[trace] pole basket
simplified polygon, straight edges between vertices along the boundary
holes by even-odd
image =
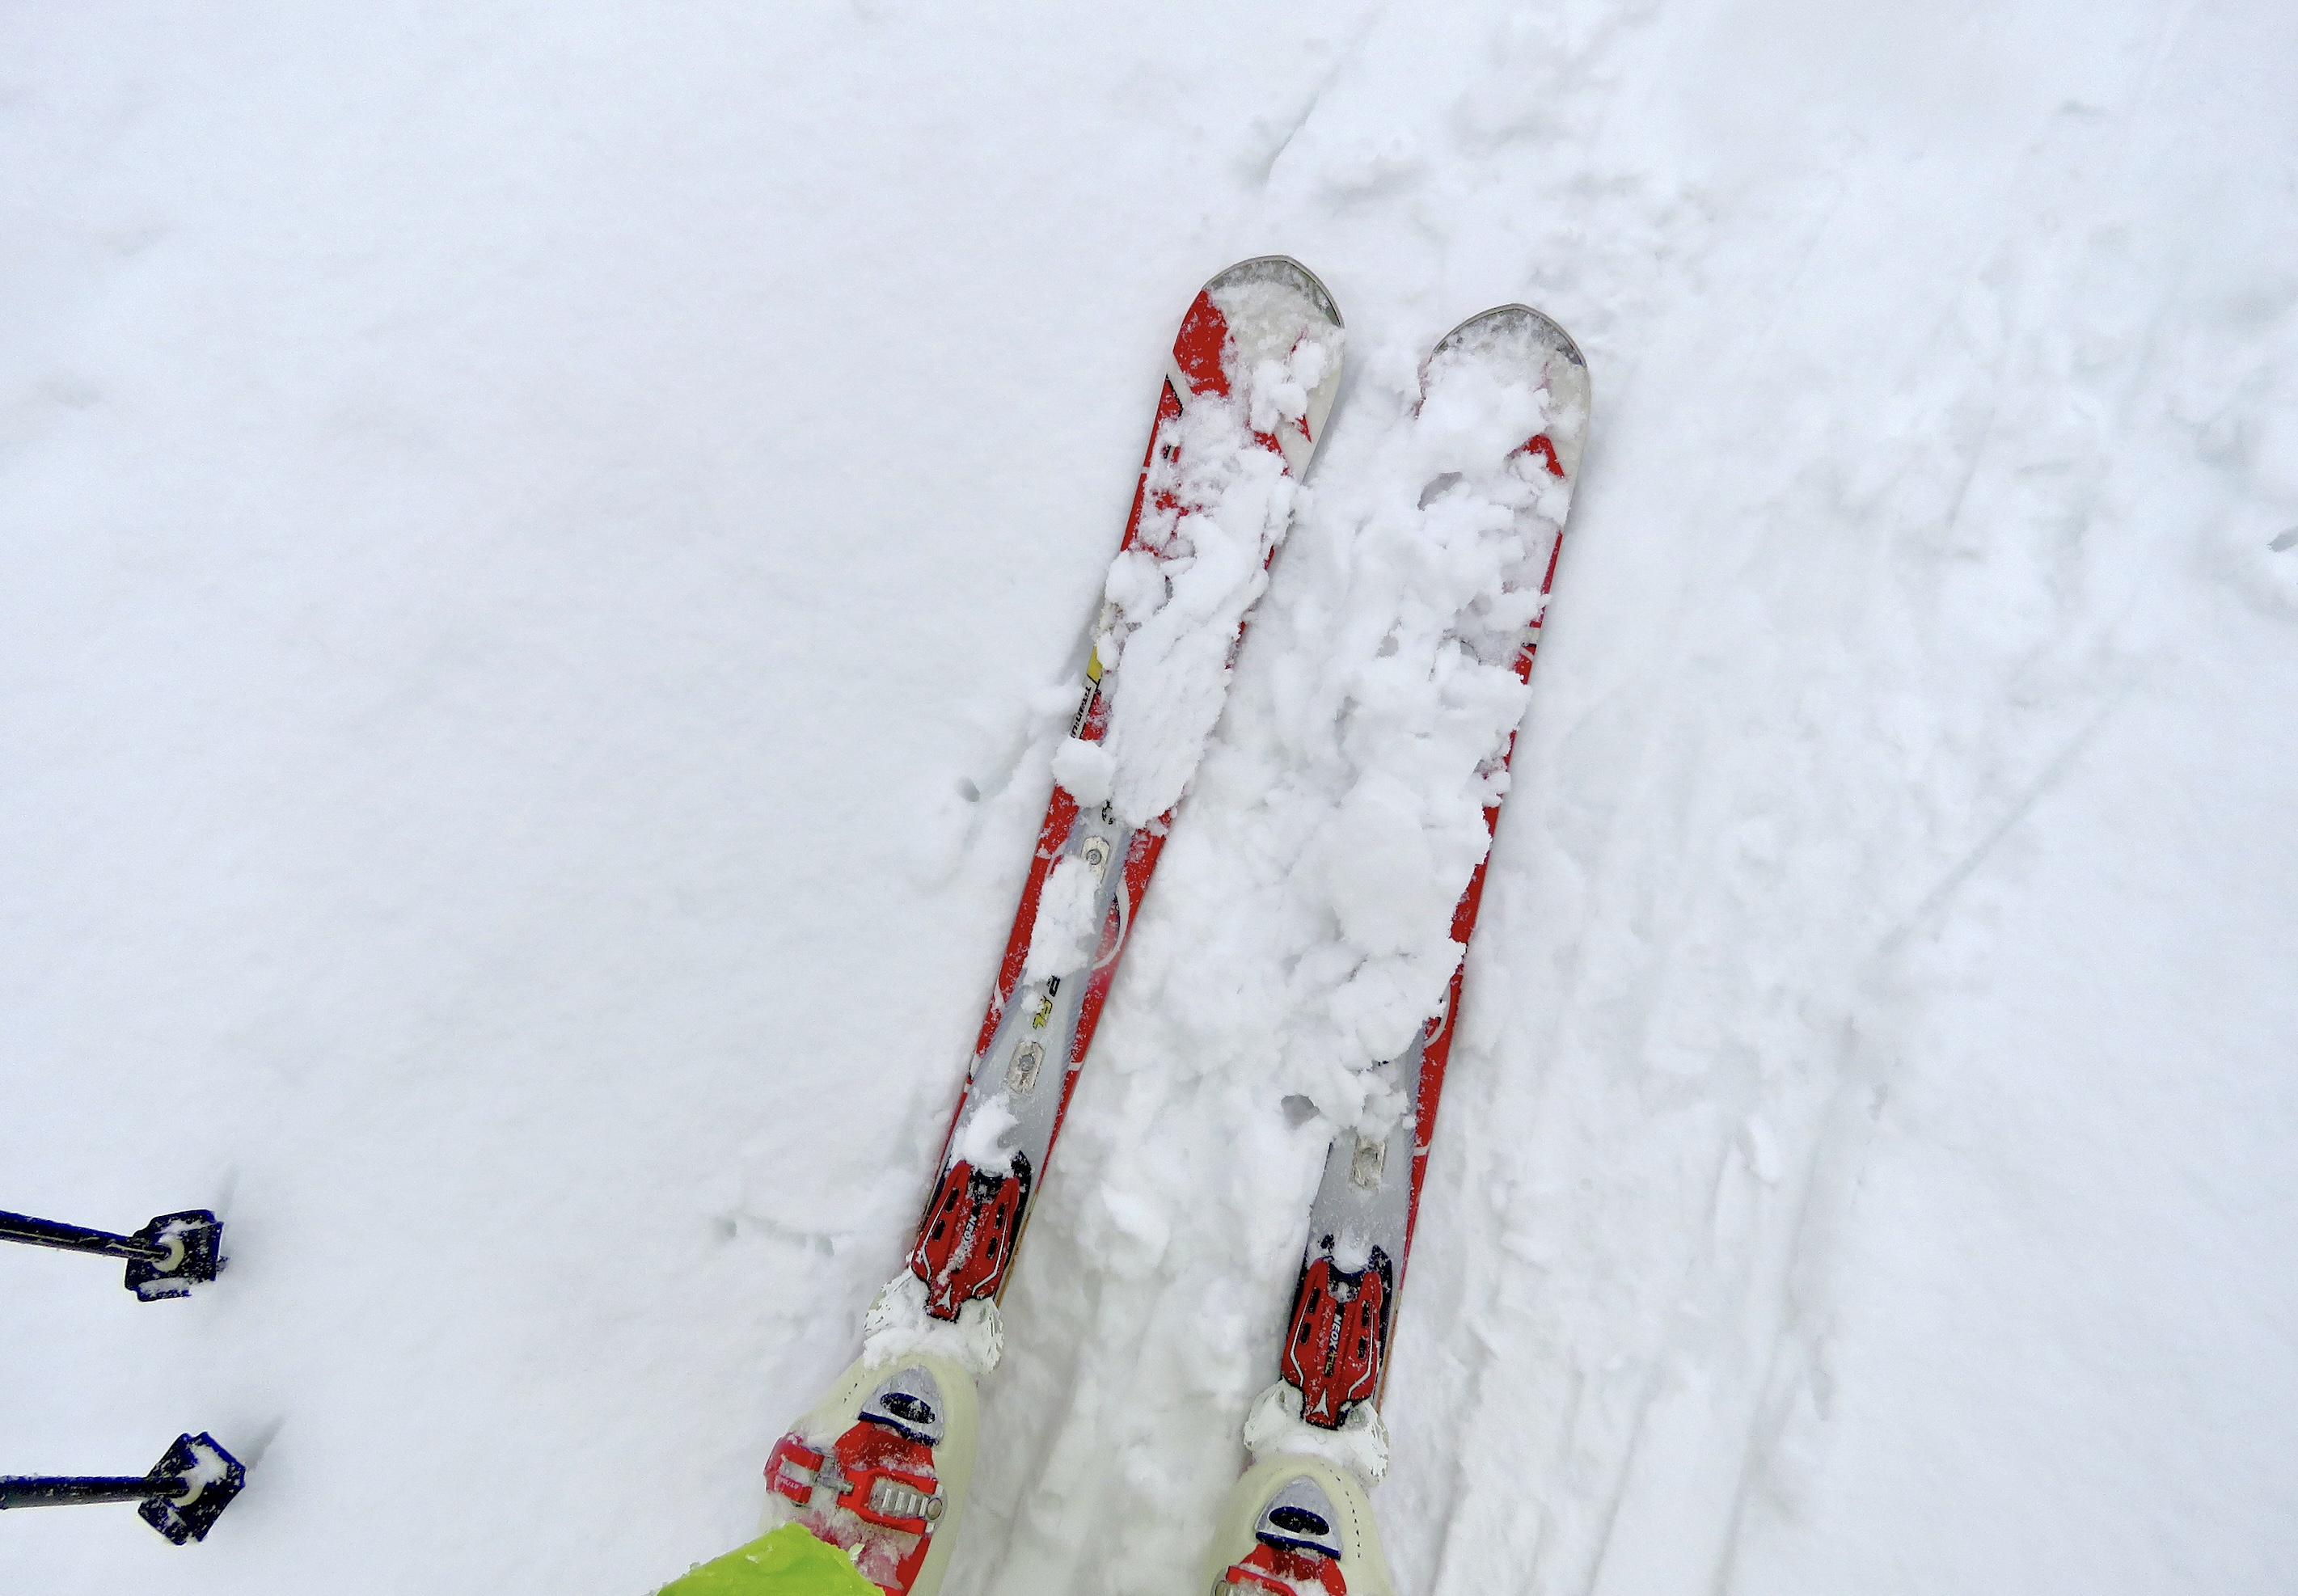
[[[134,1239],[163,1248],[169,1255],[158,1260],[134,1258],[127,1263],[124,1285],[145,1302],[189,1295],[194,1286],[212,1282],[226,1261],[220,1253],[221,1224],[211,1211],[196,1210],[160,1216],[135,1233]]]
[[[222,1511],[245,1485],[245,1468],[204,1431],[198,1435],[180,1435],[153,1470],[153,1477],[180,1480],[187,1489],[175,1494],[148,1497],[138,1507],[139,1515],[155,1530],[177,1545],[203,1540]]]

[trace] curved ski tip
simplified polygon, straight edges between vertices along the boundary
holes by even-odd
[[[1542,312],[1520,302],[1489,309],[1463,321],[1437,343],[1431,358],[1473,343],[1496,343],[1512,335],[1526,335],[1554,351],[1584,371],[1588,363],[1576,343],[1559,325]]]
[[[1250,281],[1270,281],[1284,284],[1306,295],[1335,327],[1346,326],[1335,302],[1321,280],[1298,260],[1285,255],[1269,255],[1247,259],[1226,269],[1204,284],[1204,292]]]

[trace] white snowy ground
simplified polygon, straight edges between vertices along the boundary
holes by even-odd
[[[0,1519],[0,1585],[37,1592],[636,1592],[746,1536],[765,1446],[849,1355],[869,1294],[897,1268],[1004,931],[1070,690],[1060,679],[1121,526],[1164,345],[1197,282],[1239,255],[1285,250],[1321,272],[1350,318],[1353,375],[1112,1004],[1015,1279],[960,1596],[1185,1592],[1273,1341],[1324,1130],[1315,1074],[1279,1044],[1307,999],[1288,963],[1332,866],[1297,840],[1348,779],[1329,707],[1348,519],[1422,350],[1465,314],[1525,298],[1575,331],[1595,370],[1596,425],[1503,823],[1389,1394],[1394,1464],[1376,1501],[1409,1592],[2286,1591],[2298,1530],[2298,13],[2284,4],[1213,5],[952,7],[847,4],[9,7],[0,83],[0,1206],[117,1227],[203,1203],[227,1216],[233,1267],[201,1301],[140,1307],[89,1260],[0,1252],[0,1470],[136,1471],[179,1429],[210,1428],[255,1468],[210,1542],[177,1551],[115,1508]]]

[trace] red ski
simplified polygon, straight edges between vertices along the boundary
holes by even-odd
[[[884,1596],[929,1596],[938,1588],[963,1513],[976,1443],[976,1381],[996,1362],[1002,1335],[996,1310],[1122,952],[1179,801],[1217,721],[1243,624],[1289,525],[1294,484],[1312,458],[1339,382],[1342,319],[1325,287],[1297,261],[1268,256],[1233,266],[1209,282],[1189,307],[1173,346],[1128,524],[1087,649],[1081,699],[1054,767],[1056,780],[909,1264],[872,1306],[862,1356],[775,1446],[767,1464],[764,1536],[665,1589],[715,1592],[819,1564],[829,1548]]]
[[[1277,1382],[1256,1402],[1244,1433],[1254,1463],[1230,1495],[1208,1571],[1215,1596],[1391,1596],[1393,1589],[1367,1493],[1385,1469],[1385,1442],[1377,1410],[1461,994],[1464,963],[1455,963],[1442,1002],[1407,1051],[1373,1071],[1409,1109],[1391,1126],[1335,1136],[1314,1202]],[[1477,512],[1507,530],[1509,578],[1461,608],[1445,642],[1483,668],[1512,669],[1519,682],[1529,679],[1586,431],[1591,393],[1585,361],[1571,339],[1550,319],[1520,304],[1486,311],[1440,342],[1423,371],[1421,416],[1442,403],[1538,417],[1535,432],[1505,434],[1482,472],[1445,472],[1420,493],[1421,523]],[[1500,802],[1484,806],[1484,848],[1451,914],[1450,939],[1464,951],[1476,922]],[[1537,583],[1532,619],[1520,633],[1494,637],[1488,622]],[[1484,754],[1476,773],[1503,778],[1514,749],[1511,727]]]

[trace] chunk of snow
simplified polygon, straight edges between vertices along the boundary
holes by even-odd
[[[1354,1472],[1368,1486],[1378,1484],[1387,1470],[1389,1438],[1375,1403],[1363,1402],[1352,1410],[1337,1431],[1310,1425],[1302,1418],[1302,1394],[1295,1387],[1280,1381],[1264,1389],[1250,1409],[1244,1426],[1244,1443],[1255,1463],[1280,1455],[1317,1457]]]
[[[1107,750],[1097,743],[1074,737],[1065,738],[1051,761],[1054,780],[1075,798],[1081,808],[1095,809],[1110,798],[1115,763]]]
[[[1040,982],[1085,967],[1094,955],[1101,927],[1102,877],[1084,857],[1070,855],[1058,860],[1042,887],[1023,973],[1024,982]]]
[[[1231,396],[1198,395],[1171,426],[1177,449],[1151,460],[1136,546],[1114,561],[1104,591],[1112,609],[1103,655],[1112,701],[1104,746],[1113,762],[1110,798],[1120,818],[1137,828],[1157,818],[1178,803],[1194,774],[1225,701],[1232,655],[1244,616],[1266,586],[1268,558],[1286,534],[1297,493],[1282,456],[1256,438],[1305,414],[1308,393],[1330,368],[1339,339],[1335,329],[1302,338],[1282,357],[1261,360],[1239,375]],[[1250,282],[1233,290],[1223,302],[1240,343],[1251,342],[1255,318],[1300,317],[1299,295],[1267,282]]]
[[[913,1271],[905,1269],[880,1289],[864,1319],[863,1355],[873,1363],[890,1364],[920,1352],[948,1358],[980,1378],[995,1369],[1004,1350],[1002,1315],[994,1301],[981,1297],[964,1302],[955,1322],[936,1318],[926,1310],[927,1288]]]
[[[1013,1150],[1002,1145],[1004,1137],[1020,1122],[1005,1095],[1001,1093],[982,1101],[956,1131],[952,1143],[952,1159],[970,1162],[977,1171],[1003,1174],[1011,1172]]]

